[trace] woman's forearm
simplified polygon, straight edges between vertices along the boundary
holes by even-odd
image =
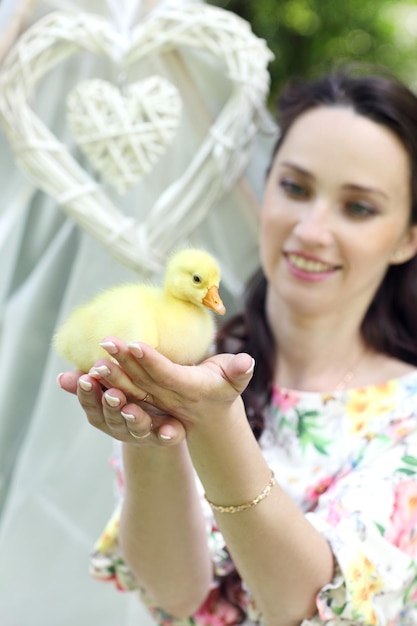
[[[125,498],[122,511],[120,534],[121,549],[128,565],[155,604],[167,612],[180,617],[191,615],[203,601],[208,592],[212,574],[205,524],[195,483],[195,476],[185,442],[180,445],[162,449],[150,446],[139,449],[135,446],[123,445],[123,456],[125,471]]]
[[[239,513],[215,513],[217,524],[224,537],[238,570],[253,594],[268,626],[298,626],[303,619],[310,617],[315,613],[315,597],[320,588],[331,580],[333,572],[333,558],[327,542],[314,528],[280,487],[278,475],[277,483],[266,498],[257,505]],[[271,474],[248,424],[241,405],[237,403],[233,410],[235,415],[224,416],[220,430],[218,420],[207,419],[206,426],[201,424],[188,430],[188,442],[190,453],[210,501],[222,505],[237,505],[249,502],[262,492],[270,480]]]
[[[123,522],[123,549],[134,572],[162,607],[175,614],[187,614],[197,607],[207,591],[210,568],[201,510],[194,486],[191,460],[211,501],[218,504],[238,505],[254,498],[263,491],[270,479],[270,472],[248,423],[241,395],[252,373],[253,361],[249,355],[215,355],[197,366],[187,367],[172,363],[146,344],[141,344],[133,358],[120,343],[118,359],[131,375],[112,365],[108,381],[126,395],[135,397],[137,386],[146,391],[157,408],[182,425],[186,433],[189,457],[184,442],[155,456],[143,446],[144,455],[125,449],[125,464],[127,471],[127,497]],[[315,613],[315,596],[322,586],[331,581],[333,573],[333,557],[327,542],[314,528],[279,486],[280,477],[276,476],[277,484],[261,503],[240,514],[217,514],[217,520],[238,570],[253,594],[268,626],[296,626]],[[184,587],[184,581],[192,582],[192,602],[177,599]],[[176,455],[171,466],[162,453],[172,452]],[[148,502],[156,493],[158,497],[151,509]]]

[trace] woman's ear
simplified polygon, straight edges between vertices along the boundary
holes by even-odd
[[[417,254],[417,225],[413,225],[409,230],[403,241],[400,245],[394,252],[391,258],[391,264],[400,264],[408,261],[412,258]]]

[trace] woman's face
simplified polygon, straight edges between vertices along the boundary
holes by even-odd
[[[413,256],[417,248],[416,227],[409,227],[411,202],[409,157],[403,145],[391,131],[346,107],[323,107],[303,113],[292,125],[276,156],[266,185],[261,218],[261,255],[264,271],[269,283],[269,293],[275,304],[288,306],[293,313],[314,316],[343,311],[364,314],[390,264],[403,262]]]

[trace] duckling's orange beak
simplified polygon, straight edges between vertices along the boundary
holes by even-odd
[[[224,315],[226,313],[226,309],[219,295],[218,287],[214,285],[209,288],[205,296],[202,300],[203,304],[214,311],[220,315]]]

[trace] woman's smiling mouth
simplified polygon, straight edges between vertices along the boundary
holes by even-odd
[[[315,281],[324,279],[341,267],[340,266],[332,265],[320,260],[296,253],[283,253],[288,263],[288,266],[292,274],[305,280]]]

